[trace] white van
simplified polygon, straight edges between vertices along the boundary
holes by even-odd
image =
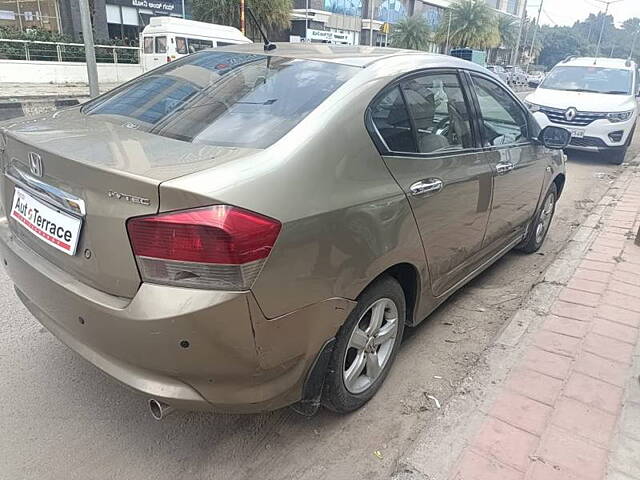
[[[530,110],[543,114],[541,120],[567,129],[572,133],[572,139],[568,148],[578,150],[601,152],[614,164],[621,164],[632,141],[638,115],[637,97],[640,93],[640,79],[637,65],[630,60],[606,58],[585,58],[569,57],[555,66],[538,87],[536,91],[528,96],[525,101]]]
[[[163,17],[152,17],[149,24],[143,30],[141,36],[141,63],[145,72],[166,63],[206,48],[236,44],[253,43],[237,29],[233,27],[206,23],[165,16]]]

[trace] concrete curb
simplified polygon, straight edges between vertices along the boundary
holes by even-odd
[[[580,228],[574,234],[530,291],[523,303],[523,308],[517,312],[498,334],[494,344],[487,348],[473,371],[466,377],[442,412],[418,433],[412,448],[399,461],[394,480],[446,480],[461,452],[467,445],[467,441],[483,422],[485,417],[483,413],[502,389],[502,384],[513,367],[523,355],[560,292],[568,282],[584,255],[595,239],[600,228],[600,221],[607,213],[621,186],[631,181],[634,168],[627,168],[609,189]]]

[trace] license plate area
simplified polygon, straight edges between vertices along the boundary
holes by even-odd
[[[40,240],[58,250],[68,255],[75,255],[82,226],[82,220],[66,213],[41,201],[17,186],[14,193],[10,216],[20,225]]]
[[[575,138],[584,138],[585,132],[584,130],[580,129],[571,129],[570,127],[569,132],[570,132],[572,137]]]

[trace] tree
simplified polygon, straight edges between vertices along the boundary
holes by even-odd
[[[518,31],[520,21],[510,16],[500,14],[498,17],[498,22],[497,24],[500,37],[500,46],[506,49],[510,49],[514,48],[517,41]]]
[[[239,2],[235,0],[193,0],[193,10],[194,20],[232,26],[240,28],[240,17]],[[275,31],[286,28],[290,25],[290,16],[292,8],[292,0],[246,0],[246,4],[252,11],[261,25],[265,27],[267,31]],[[250,20],[248,13],[246,19],[247,35],[257,40],[260,34]]]
[[[391,47],[418,50],[426,50],[430,42],[430,29],[424,17],[419,15],[413,15],[415,16],[403,18],[393,26],[393,31],[391,37]]]
[[[482,0],[455,0],[448,9],[451,16],[451,26],[448,45],[481,49],[493,48],[500,44],[500,35],[496,13]],[[441,22],[441,26],[436,35],[436,40],[444,45],[447,41],[448,22]]]

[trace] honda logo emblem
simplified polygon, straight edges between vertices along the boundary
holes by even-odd
[[[28,156],[29,158],[29,167],[31,172],[34,176],[41,177],[43,176],[43,168],[42,159],[40,155],[34,152],[29,152]]]
[[[575,108],[571,107],[566,110],[564,115],[566,120],[570,122],[571,122],[575,119],[577,115],[577,111]]]

